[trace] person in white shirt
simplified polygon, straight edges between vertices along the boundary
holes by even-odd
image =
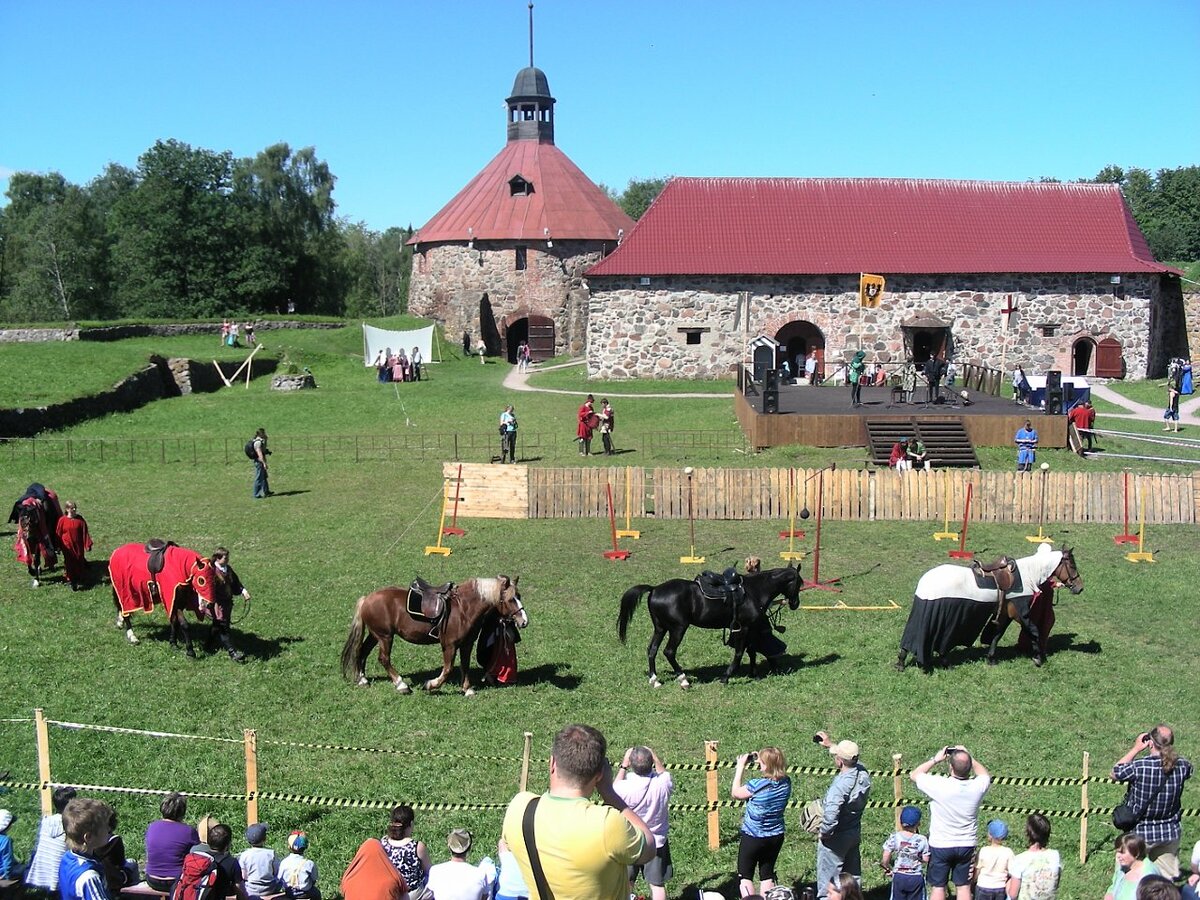
[[[927,881],[930,887],[930,900],[945,900],[948,881],[953,881],[956,888],[956,900],[971,900],[970,870],[975,855],[978,809],[990,784],[990,773],[961,746],[945,746],[933,757],[913,770],[910,777],[918,789],[931,799],[929,841],[931,852]],[[950,776],[932,775],[929,770],[944,761],[949,761]]]
[[[454,829],[448,836],[447,843],[452,855],[449,861],[432,866],[429,871],[427,885],[437,900],[488,900],[491,890],[491,879],[479,868],[469,863],[466,858],[474,839],[467,829]]]

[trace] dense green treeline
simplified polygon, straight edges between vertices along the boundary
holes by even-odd
[[[271,145],[253,158],[235,159],[231,153],[205,150],[172,140],[158,142],[141,156],[135,170],[113,163],[86,186],[73,185],[58,174],[15,173],[9,182],[7,207],[0,209],[0,320],[15,321],[127,318],[178,318],[283,313],[292,305],[298,314],[390,316],[405,311],[411,255],[405,244],[412,229],[391,228],[381,233],[337,219],[333,197],[335,177],[311,147],[294,151],[286,144]]]

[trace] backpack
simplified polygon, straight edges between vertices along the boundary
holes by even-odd
[[[246,442],[244,446],[244,451],[247,457],[251,460],[257,460],[257,455],[254,446],[254,438]]]
[[[181,874],[174,884],[168,896],[168,900],[224,900],[214,894],[220,875],[217,859],[208,852],[197,849],[193,849],[187,853],[184,859]]]

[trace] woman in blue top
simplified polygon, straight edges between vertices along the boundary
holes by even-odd
[[[784,836],[784,812],[791,794],[791,782],[786,773],[786,763],[781,751],[774,747],[766,747],[755,753],[744,754],[738,757],[731,793],[733,798],[747,801],[741,827],[738,860],[738,877],[740,881],[740,896],[746,896],[755,893],[753,883],[754,870],[758,868],[760,879],[758,893],[764,895],[775,886],[775,864],[783,844]],[[755,777],[742,784],[747,763],[756,763],[763,777]]]

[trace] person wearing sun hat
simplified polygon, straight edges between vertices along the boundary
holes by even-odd
[[[901,810],[899,817],[900,830],[893,833],[884,843],[881,864],[892,883],[890,900],[925,900],[924,866],[929,861],[930,853],[928,841],[918,830],[921,819],[921,809],[909,804]]]
[[[253,823],[245,829],[244,838],[250,846],[237,857],[245,882],[245,889],[250,900],[255,900],[262,896],[277,893],[280,889],[278,875],[280,860],[276,852],[265,845],[268,828],[267,823]]]
[[[491,877],[480,868],[466,861],[473,842],[472,832],[462,828],[457,828],[448,833],[447,844],[452,856],[450,860],[433,866],[429,871],[427,885],[437,900],[485,900],[491,896]]]
[[[996,819],[990,821],[987,828],[988,843],[978,851],[975,868],[976,874],[976,885],[974,900],[1005,900],[1009,875],[1009,870],[1015,855],[1013,851],[1004,844],[1009,832],[1007,824],[1002,820]]]
[[[279,865],[278,877],[288,898],[304,898],[304,900],[321,900],[321,893],[317,883],[318,875],[316,864],[304,856],[309,844],[308,838],[304,831],[294,830],[288,835],[287,846],[290,852]]]
[[[861,878],[861,820],[871,788],[871,778],[859,761],[860,748],[857,743],[849,740],[834,741],[826,732],[821,731],[813,738],[833,756],[837,772],[825,795],[823,802],[824,813],[817,842],[817,876],[818,896],[824,900],[829,884],[844,871],[857,879]]]

